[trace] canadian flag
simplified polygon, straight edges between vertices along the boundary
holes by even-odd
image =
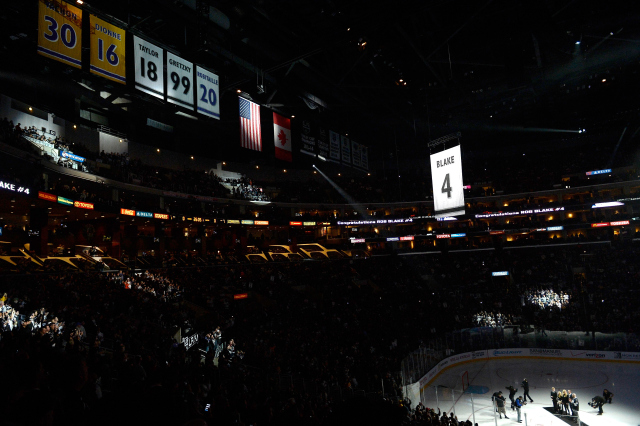
[[[282,160],[292,162],[292,153],[291,126],[290,119],[284,117],[274,112],[273,114],[274,130],[275,158]]]

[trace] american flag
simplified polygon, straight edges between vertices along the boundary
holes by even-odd
[[[252,150],[262,151],[261,127],[260,120],[260,106],[244,98],[240,97],[239,102],[240,128],[241,146]]]

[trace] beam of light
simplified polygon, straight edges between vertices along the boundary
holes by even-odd
[[[335,188],[338,192],[347,202],[351,206],[363,217],[367,217],[368,215],[366,212],[365,208],[341,188],[324,173],[313,164],[313,168]]]
[[[449,122],[449,127],[455,128],[461,130],[499,131],[529,133],[579,133],[579,129],[560,129],[556,128],[534,127],[527,126],[492,123],[488,123],[484,121],[472,120],[457,120]],[[494,118],[495,116],[490,117]]]
[[[561,129],[548,128],[534,127],[514,126],[510,125],[485,125],[486,129],[491,130],[497,130],[515,132],[545,133],[582,133],[579,130]]]

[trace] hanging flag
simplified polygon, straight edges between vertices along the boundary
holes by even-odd
[[[261,128],[260,119],[260,107],[259,105],[244,98],[240,97],[239,102],[240,128],[241,147],[262,152]]]
[[[275,158],[282,160],[292,162],[292,147],[290,119],[273,112],[274,132]]]

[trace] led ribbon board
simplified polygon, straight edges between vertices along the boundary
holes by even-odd
[[[434,204],[434,214],[436,218],[447,216],[463,215],[465,212],[460,146],[458,145],[430,156]]]

